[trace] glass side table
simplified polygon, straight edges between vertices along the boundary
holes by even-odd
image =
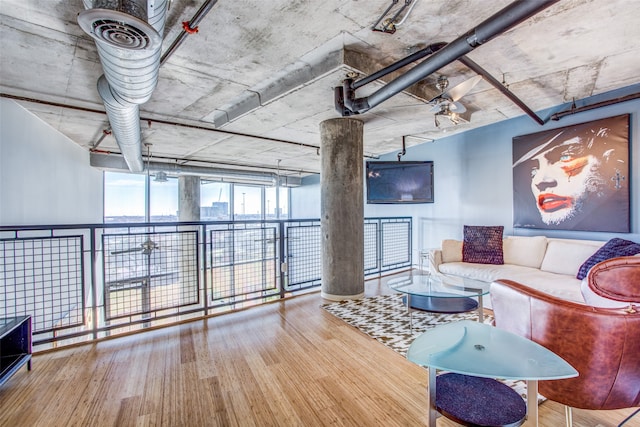
[[[467,376],[493,379],[497,378],[527,380],[526,425],[538,426],[537,380],[553,380],[569,378],[578,376],[578,372],[562,358],[538,344],[521,336],[482,323],[466,320],[438,326],[418,336],[408,348],[407,359],[419,365],[427,367],[429,379],[427,392],[429,403],[429,427],[435,427],[437,411],[436,398],[436,369]],[[486,385],[467,391],[471,393],[486,394]]]

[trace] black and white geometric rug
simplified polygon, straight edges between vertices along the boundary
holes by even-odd
[[[322,305],[325,310],[404,356],[413,340],[425,331],[438,325],[461,320],[477,320],[477,312],[472,312],[451,314],[431,313],[419,310],[413,310],[411,314],[411,324],[408,312],[400,294],[393,295],[383,295],[356,300],[352,300],[330,303]],[[519,393],[526,400],[526,382],[516,380],[501,380]],[[493,316],[484,314],[484,323],[489,324],[493,323]],[[540,404],[545,398],[539,395],[538,400]]]

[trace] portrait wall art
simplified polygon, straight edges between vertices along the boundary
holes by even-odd
[[[629,128],[630,116],[627,114],[517,137],[513,139],[514,227],[523,228],[591,231],[602,232],[630,232],[629,171]]]

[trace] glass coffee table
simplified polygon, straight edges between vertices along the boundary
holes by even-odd
[[[467,320],[437,326],[418,336],[408,348],[407,359],[428,369],[429,427],[435,427],[437,412],[465,425],[538,425],[537,381],[542,380],[556,380],[579,376],[578,372],[562,358],[539,344],[520,336],[492,326]],[[508,386],[498,382],[494,378],[526,380],[527,384],[527,402]],[[436,370],[448,372],[436,377]]]
[[[483,296],[488,294],[490,289],[490,282],[486,282],[472,279],[457,278],[437,275],[423,274],[400,277],[389,280],[388,284],[391,289],[404,294],[403,298],[411,318],[412,309],[416,309],[430,312],[443,313],[459,313],[478,310],[478,322],[483,322]]]

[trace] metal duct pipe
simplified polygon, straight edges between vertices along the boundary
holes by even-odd
[[[164,172],[173,175],[194,175],[205,179],[207,178],[216,179],[226,182],[241,182],[266,185],[274,185],[279,182],[281,186],[295,187],[300,186],[302,180],[300,177],[286,176],[281,176],[277,173],[256,171],[245,171],[234,169],[228,169],[188,165],[174,163],[156,162],[151,161],[148,167],[150,173],[157,172]],[[94,167],[113,170],[121,170],[126,169],[122,156],[112,154],[108,155],[94,152],[90,153],[90,164]]]
[[[144,168],[141,151],[141,137],[139,111],[139,106],[149,100],[157,83],[159,72],[163,32],[168,4],[168,0],[82,0],[86,10],[78,14],[78,24],[95,40],[104,74],[98,81],[98,91],[104,102],[113,133],[129,167],[132,172],[141,172]]]
[[[109,120],[113,135],[116,140],[124,158],[129,168],[132,172],[140,172],[144,170],[144,165],[141,152],[141,133],[139,117],[139,106],[120,97],[112,88],[103,74],[98,80],[98,91],[103,101]]]
[[[207,168],[198,166],[188,165],[171,164],[159,162],[150,162],[149,167],[149,172],[159,171],[179,175],[196,175],[204,178],[208,177],[217,178],[227,178],[229,181],[238,180],[252,181],[258,183],[273,185],[276,183],[277,177],[276,173],[266,172],[246,172],[238,170],[223,169],[217,168]]]
[[[453,41],[401,76],[393,80],[377,91],[367,97],[354,99],[347,95],[354,90],[346,80],[343,88],[345,96],[344,103],[346,107],[354,113],[359,114],[367,111],[414,84],[441,68],[456,60],[476,48],[550,6],[560,0],[553,0],[537,1],[533,0],[519,0],[507,6],[464,35]]]

